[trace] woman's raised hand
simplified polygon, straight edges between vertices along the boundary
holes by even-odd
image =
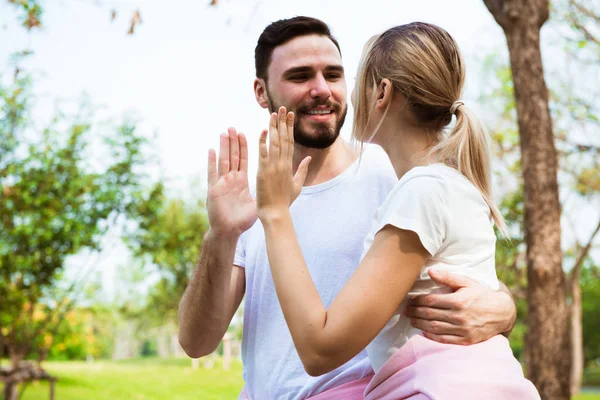
[[[258,216],[263,222],[267,219],[281,216],[299,195],[307,175],[310,156],[303,159],[294,175],[293,170],[294,136],[294,115],[292,111],[288,113],[285,107],[280,107],[278,113],[271,113],[268,136],[269,143],[267,148],[267,131],[265,130],[261,133],[259,141],[259,164],[257,178],[257,198]]]

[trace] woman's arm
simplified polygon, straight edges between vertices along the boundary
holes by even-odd
[[[333,370],[348,361],[368,345],[383,328],[403,301],[429,256],[415,233],[388,226],[378,233],[369,251],[355,272],[327,310],[321,300],[304,261],[293,226],[289,212],[277,218],[266,218],[264,222],[268,256],[279,301],[296,347],[306,370],[310,375],[317,376]]]
[[[269,261],[278,298],[297,350],[307,372],[311,375],[320,375],[336,368],[349,360],[367,346],[386,324],[405,298],[429,256],[415,233],[388,226],[378,232],[370,249],[358,268],[327,310],[323,304],[307,269],[297,238],[289,211],[289,206],[299,193],[298,186],[302,186],[308,163],[300,166],[296,179],[292,179],[291,156],[293,149],[293,115],[286,120],[285,109],[280,109],[279,115],[272,114],[270,128],[270,146],[267,152],[266,134],[261,135],[259,170],[257,181],[257,200],[260,218],[264,227]]]

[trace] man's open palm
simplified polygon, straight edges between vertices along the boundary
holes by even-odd
[[[256,203],[250,194],[248,182],[248,151],[247,140],[243,134],[238,134],[234,128],[228,128],[228,134],[220,135],[220,147],[218,161],[218,165],[215,151],[210,149],[208,159],[208,187],[207,204],[208,216],[211,229],[217,236],[238,236],[252,226],[257,218]]]

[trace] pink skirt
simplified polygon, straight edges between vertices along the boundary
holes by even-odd
[[[512,353],[507,339],[503,336],[498,335],[484,342],[468,346],[464,346],[438,343],[416,334],[386,362],[377,372],[365,390],[364,395],[365,400],[419,399],[428,400],[476,400],[485,399],[506,400],[539,400],[540,396],[533,384],[524,377],[521,366]]]
[[[362,400],[364,391],[372,377],[372,375],[360,379],[345,383],[310,397],[307,399],[314,400]],[[248,400],[248,395],[244,387],[238,399],[239,400]]]

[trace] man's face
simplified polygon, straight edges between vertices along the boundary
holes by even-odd
[[[325,36],[317,35],[309,35],[296,38],[274,49],[268,71],[268,80],[265,93],[266,101],[271,112],[276,111],[281,105],[296,114],[294,136],[296,143],[311,148],[326,148],[333,144],[339,135],[347,110],[346,96],[347,92],[344,72],[339,51],[333,42]]]

